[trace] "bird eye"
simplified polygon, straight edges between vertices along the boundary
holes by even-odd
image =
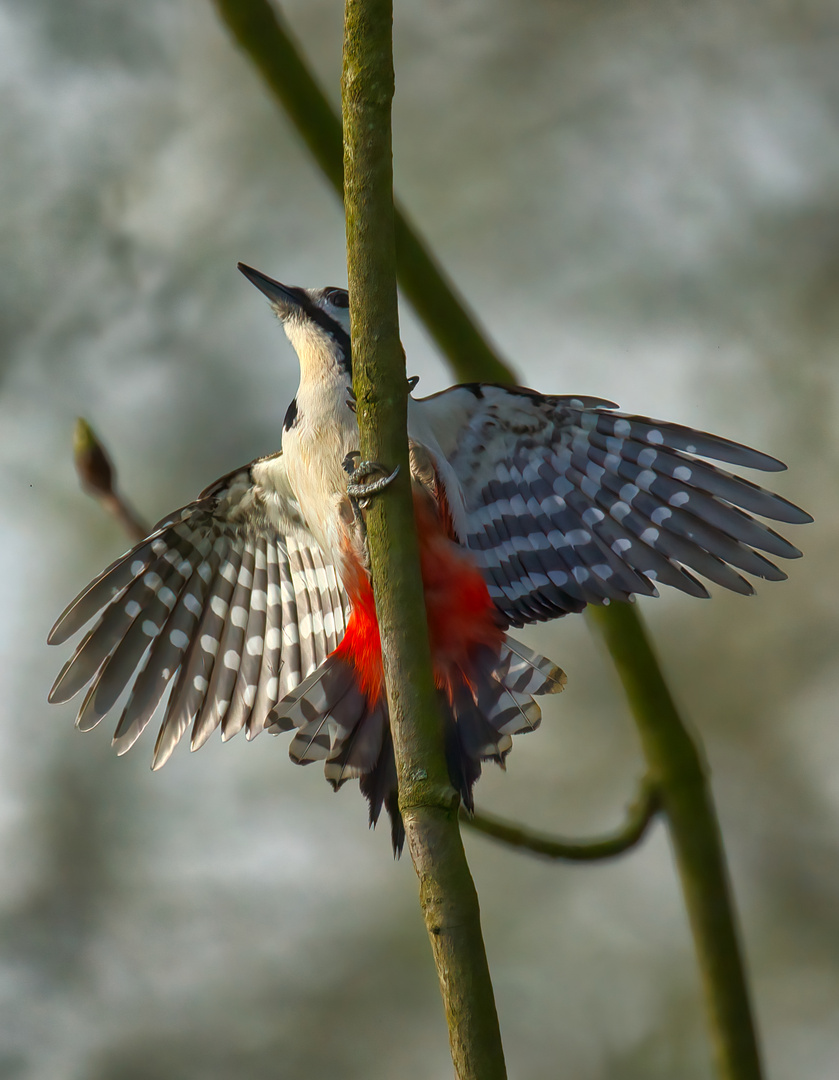
[[[348,294],[346,290],[334,287],[325,290],[326,299],[334,306],[340,308],[348,308],[349,304]]]

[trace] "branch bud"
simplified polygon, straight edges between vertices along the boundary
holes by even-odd
[[[114,489],[114,470],[109,458],[94,431],[84,418],[78,418],[74,427],[73,442],[74,463],[84,491],[100,496],[112,496]]]

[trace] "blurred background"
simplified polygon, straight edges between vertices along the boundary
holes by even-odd
[[[371,834],[355,784],[333,796],[318,770],[291,766],[283,739],[212,741],[196,756],[183,745],[158,775],[148,770],[153,735],[118,760],[104,731],[75,733],[73,706],[47,707],[46,693],[68,650],[48,650],[44,636],[65,602],[127,545],[117,526],[78,489],[69,448],[74,417],[86,415],[112,451],[125,492],[149,521],[186,502],[219,474],[278,447],[281,420],[296,386],[296,359],[262,298],[234,269],[240,258],[291,284],[345,283],[343,220],[336,200],[206,1],[4,0],[0,4],[0,239],[0,465],[4,615],[0,632],[0,1079],[450,1077],[445,1025],[409,859],[393,864],[386,828]],[[836,568],[839,346],[839,10],[827,0],[584,3],[579,0],[401,0],[396,5],[395,171],[400,195],[493,338],[529,384],[547,391],[604,395],[633,410],[702,427],[763,448],[791,465],[771,483],[816,516],[816,525],[786,531],[806,553],[783,585],[762,584],[750,600],[717,591],[710,603],[675,595],[642,604],[678,698],[706,746],[743,929],[770,1078],[833,1080],[839,1066],[839,761]],[[550,866],[467,834],[512,1076],[705,1080],[712,1075],[694,957],[665,829],[658,824],[640,849],[613,864]],[[617,825],[643,771],[636,738],[612,671],[581,617],[531,631],[527,640],[569,672],[567,692],[547,704],[541,732],[517,743],[505,775],[490,767],[476,790],[478,805],[562,834],[587,836]],[[284,10],[335,101],[338,95],[342,12],[339,0],[287,0]],[[402,311],[409,367],[427,394],[452,381],[407,307]]]

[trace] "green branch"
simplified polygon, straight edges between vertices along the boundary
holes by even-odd
[[[637,726],[652,779],[660,793],[663,810],[667,816],[700,967],[718,1075],[727,1080],[760,1080],[762,1073],[748,987],[721,838],[703,757],[677,710],[643,626],[631,604],[615,604],[605,608],[589,608],[590,620],[602,637],[618,671]]]
[[[296,45],[279,11],[267,0],[212,0],[222,20],[261,75],[269,90],[278,100],[339,197],[343,197],[341,122]],[[398,280],[400,287],[444,355],[460,358],[464,381],[505,381],[509,376],[500,358],[468,312],[457,291],[397,203],[394,220]]]
[[[761,1074],[755,1032],[719,830],[710,790],[701,765],[701,755],[676,710],[634,607],[614,604],[607,608],[589,610],[624,681],[652,776],[659,789],[677,857],[701,971],[718,1075],[725,1080],[758,1080]],[[335,135],[337,120],[268,0],[213,0],[223,20],[285,108],[326,175],[340,193],[340,159]],[[514,375],[486,342],[425,245],[398,213],[395,218],[400,284],[459,379],[514,382]]]
[[[411,488],[407,438],[407,380],[398,327],[392,189],[391,108],[394,84],[392,49],[392,0],[346,0],[342,97],[344,120],[344,170],[354,381],[362,458],[399,465],[397,482],[367,511],[368,541],[398,778],[399,800],[409,849],[420,883],[420,900],[438,972],[448,1024],[453,1063],[459,1080],[503,1080],[506,1074],[492,986],[481,932],[477,894],[465,857],[457,819],[458,799],[449,781],[442,727],[433,680]]]
[[[573,840],[551,836],[487,814],[478,812],[471,816],[461,809],[461,820],[472,829],[510,846],[555,860],[577,862],[605,861],[623,854],[641,842],[661,807],[659,795],[653,783],[645,780],[634,803],[629,807],[626,819],[620,829],[609,835],[587,841]]]

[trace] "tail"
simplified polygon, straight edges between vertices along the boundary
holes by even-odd
[[[474,809],[472,787],[481,774],[483,761],[493,760],[503,768],[513,744],[512,736],[536,730],[541,722],[541,709],[533,697],[561,691],[566,683],[565,673],[554,663],[508,636],[504,640],[499,655],[485,654],[473,659],[473,687],[462,683],[452,691],[450,702],[441,692],[441,703],[447,716],[446,731],[446,749],[450,777],[466,809],[471,813]]]
[[[292,760],[302,765],[323,759],[325,776],[336,790],[349,779],[357,777],[370,807],[370,824],[375,827],[384,806],[390,817],[394,854],[400,855],[404,842],[404,828],[398,808],[397,778],[386,698],[382,692],[372,698],[359,684],[357,670],[346,653],[338,650],[271,711],[267,726],[272,733],[297,729],[289,749]],[[515,734],[536,730],[541,720],[541,711],[533,696],[561,691],[566,681],[564,673],[550,661],[507,636],[497,653],[487,648],[473,655],[469,685],[464,680],[439,694],[446,727],[446,752],[450,778],[466,809],[473,811],[472,787],[481,774],[483,760],[493,760],[503,767]]]

